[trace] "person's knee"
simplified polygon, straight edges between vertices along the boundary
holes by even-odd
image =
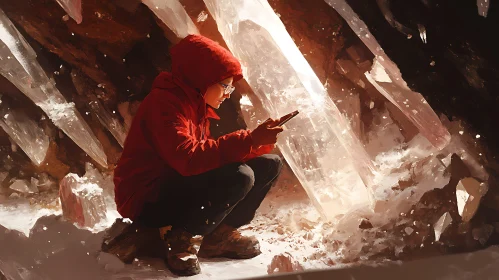
[[[263,155],[262,158],[266,159],[268,166],[268,171],[275,177],[279,175],[281,171],[283,166],[283,162],[282,158],[278,155],[274,154],[265,154],[267,155]]]
[[[252,168],[245,164],[243,164],[239,166],[235,176],[235,183],[233,187],[231,189],[233,190],[234,196],[235,196],[239,199],[240,199],[244,198],[249,191],[250,191],[253,186],[255,182],[255,176],[253,171]]]

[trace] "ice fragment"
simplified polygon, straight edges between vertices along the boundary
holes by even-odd
[[[473,178],[471,177],[460,180],[456,188],[456,194],[458,209],[458,211],[462,218],[464,222],[470,221],[473,217],[478,209],[482,197],[484,196],[488,189],[486,185],[480,182]]]
[[[198,15],[197,22],[202,22],[206,21],[207,17],[208,19],[208,14],[204,11],[200,11],[202,12]]]
[[[414,229],[410,227],[406,227],[404,230],[407,235],[411,235],[414,231]]]
[[[29,194],[30,193],[36,193],[38,192],[38,188],[36,186],[32,186],[30,183],[25,180],[16,180],[10,185],[10,189],[23,193]]]
[[[292,255],[286,252],[282,254],[274,256],[272,260],[270,265],[268,265],[267,273],[270,274],[287,272],[302,271],[304,270],[302,266],[292,257]]]
[[[447,212],[443,214],[435,224],[434,227],[435,237],[435,241],[439,241],[441,235],[451,223],[452,222],[452,218],[450,214]]]

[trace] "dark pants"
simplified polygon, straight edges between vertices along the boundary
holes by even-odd
[[[157,203],[151,204],[146,204],[138,222],[149,227],[155,227],[172,226],[172,229],[181,228],[195,235],[205,235],[211,232],[222,222],[230,226],[237,228],[249,223],[254,217],[256,211],[281,171],[282,161],[278,155],[268,154],[252,159],[245,163],[234,163],[194,176],[183,177],[177,182],[163,189]]]

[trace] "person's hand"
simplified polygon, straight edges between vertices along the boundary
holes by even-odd
[[[250,133],[253,141],[253,146],[258,147],[264,145],[268,145],[275,144],[277,140],[277,135],[284,130],[281,126],[276,126],[279,122],[279,120],[275,120],[269,118]]]

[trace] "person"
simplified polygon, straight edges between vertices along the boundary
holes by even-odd
[[[278,120],[268,119],[253,130],[241,130],[213,139],[210,134],[210,119],[219,119],[213,109],[218,109],[224,100],[229,98],[234,89],[232,84],[243,77],[240,63],[230,52],[212,40],[199,35],[189,35],[171,48],[172,71],[160,73],[153,83],[152,90],[141,103],[132,122],[121,157],[114,172],[115,198],[119,212],[123,217],[145,226],[158,228],[164,241],[166,253],[165,263],[172,272],[178,275],[193,275],[201,272],[197,256],[205,258],[223,257],[240,259],[251,258],[261,254],[257,238],[243,236],[236,230],[242,226],[248,224],[281,171],[282,161],[278,155],[268,154],[274,147],[278,134],[284,130],[278,126]],[[191,242],[193,235],[202,235],[203,239],[197,254]]]

